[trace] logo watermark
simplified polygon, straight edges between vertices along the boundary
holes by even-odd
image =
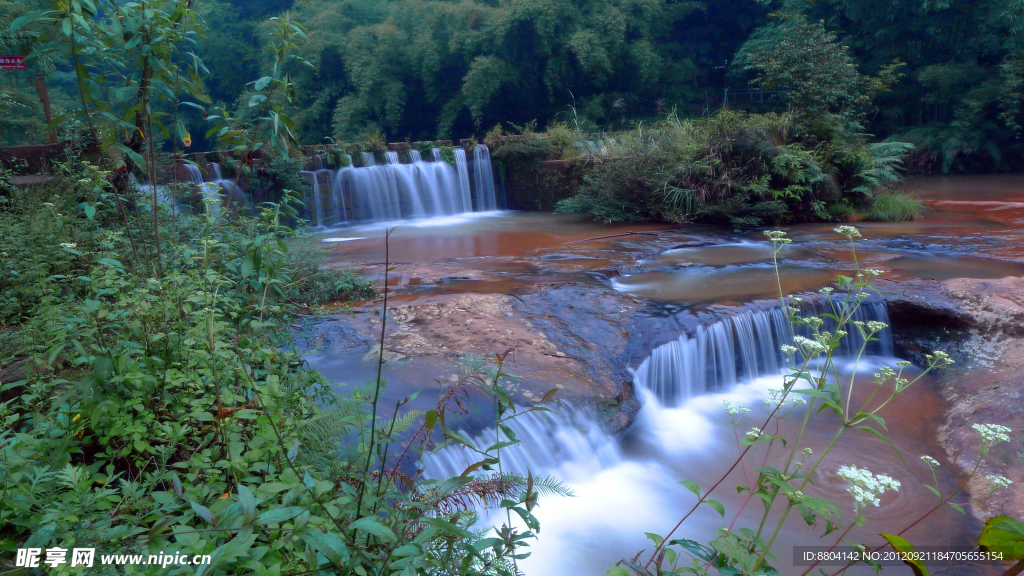
[[[96,548],[74,548],[70,549],[59,548],[18,548],[16,555],[16,567],[36,568],[43,564],[53,568],[70,563],[70,567],[92,567],[97,564]],[[157,565],[161,567],[211,565],[211,555],[189,555],[178,552],[172,553],[161,553],[157,555],[99,554],[98,565]]]

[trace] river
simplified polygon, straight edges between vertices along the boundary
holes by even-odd
[[[528,575],[571,574],[600,576],[613,564],[651,546],[643,532],[666,533],[696,499],[678,482],[691,479],[706,487],[727,470],[737,455],[737,438],[764,420],[769,389],[781,386],[778,346],[786,342],[770,300],[775,294],[770,246],[759,231],[740,233],[704,226],[631,225],[603,226],[547,213],[489,212],[402,224],[390,240],[392,314],[386,346],[386,403],[423,389],[413,408],[430,409],[443,380],[454,373],[461,354],[487,354],[514,349],[509,370],[522,378],[509,384],[517,402],[530,407],[548,387],[562,388],[555,416],[527,417],[520,424],[524,445],[508,456],[509,467],[557,476],[573,487],[576,497],[543,499],[537,512],[542,528],[531,557],[520,564]],[[1024,180],[1019,175],[913,179],[907,185],[929,205],[927,217],[911,223],[857,223],[865,238],[857,245],[860,266],[885,270],[884,280],[912,290],[921,283],[949,279],[1024,276]],[[848,519],[853,502],[834,470],[850,462],[901,481],[899,494],[887,494],[846,539],[877,546],[879,531],[898,531],[934,504],[935,498],[923,484],[932,478],[918,456],[929,455],[941,461],[936,480],[947,491],[963,477],[946,456],[935,434],[948,407],[934,378],[926,377],[881,414],[902,457],[877,437],[851,432],[824,461],[807,492],[837,501]],[[306,335],[310,364],[339,384],[357,385],[373,377],[380,301],[343,306],[328,320],[316,322]],[[811,292],[829,284],[853,263],[847,246],[828,223],[784,226],[795,242],[783,252],[786,292]],[[352,266],[383,283],[383,227],[369,225],[329,230],[321,238],[331,249],[331,264]],[[715,493],[725,506],[727,523],[743,508],[736,526],[758,524],[761,508],[734,490],[761,466],[780,462],[783,451],[756,449]],[[970,545],[980,528],[977,522],[946,507],[905,535],[921,545]],[[789,551],[796,545],[831,545],[836,535],[823,538],[794,514],[787,522],[775,549],[782,574],[801,574]],[[868,391],[871,371],[897,362],[888,333],[858,368],[857,394]],[[706,506],[675,535],[707,542],[723,519]],[[471,460],[449,451],[428,457],[423,466],[428,475],[458,474]],[[828,443],[839,421],[821,413],[814,418],[804,445],[817,451]],[[721,404],[727,400],[753,409],[734,431]],[[887,320],[884,303],[865,307],[865,319]],[[462,424],[471,435],[487,427],[480,415]],[[801,414],[798,409],[781,427],[792,437]],[[871,574],[867,566],[847,573]],[[885,573],[911,573],[898,566]],[[978,566],[968,573],[991,573]]]

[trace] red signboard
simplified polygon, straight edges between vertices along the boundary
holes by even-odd
[[[25,60],[25,56],[17,55],[0,55],[0,70],[12,71],[17,70],[26,70],[27,66]]]

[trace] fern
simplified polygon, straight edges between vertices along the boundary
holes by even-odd
[[[881,142],[868,144],[873,160],[871,166],[860,171],[856,177],[863,183],[854,188],[853,192],[859,192],[869,196],[873,194],[876,189],[892,187],[899,183],[902,178],[900,174],[903,164],[903,158],[916,147],[912,144],[903,142]]]

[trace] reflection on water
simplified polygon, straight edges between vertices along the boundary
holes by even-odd
[[[920,255],[902,256],[885,262],[886,266],[903,275],[940,280],[959,278],[996,279],[1011,276],[1024,276],[1024,264],[988,258],[971,256]]]
[[[773,266],[763,265],[747,266],[730,266],[722,268],[694,267],[671,271],[654,271],[613,279],[614,288],[634,296],[692,304],[731,301],[749,301],[778,295],[776,272]],[[783,291],[787,294],[815,290],[835,279],[833,273],[827,270],[789,265],[781,265],[780,269]]]

